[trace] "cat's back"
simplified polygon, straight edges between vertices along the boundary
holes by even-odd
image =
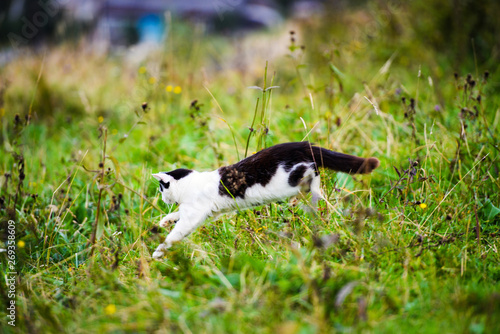
[[[312,145],[308,142],[289,142],[287,143],[278,144],[262,150],[243,160],[242,160],[233,166],[243,168],[254,166],[259,166],[261,170],[273,170],[280,165],[284,166],[287,170],[297,164],[304,162],[311,162],[311,155],[310,153]]]
[[[311,145],[307,142],[292,142],[275,145],[262,150],[232,165],[219,168],[218,170],[220,178],[219,195],[226,196],[245,198],[246,190],[255,186],[267,187],[273,179],[279,176],[287,180],[289,177],[281,174],[290,172],[297,165],[302,163],[311,164],[311,157],[307,153]]]

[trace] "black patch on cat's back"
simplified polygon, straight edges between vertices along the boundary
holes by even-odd
[[[310,144],[307,142],[289,143],[279,144],[260,151],[253,155],[238,162],[238,163],[228,166],[219,168],[219,172],[221,183],[219,186],[219,194],[222,196],[239,197],[244,198],[246,190],[256,184],[266,186],[271,180],[276,173],[279,166],[283,166],[288,173],[295,165],[305,162],[309,163],[313,162],[310,152]],[[292,182],[299,182],[302,176],[299,177],[300,172],[297,170],[297,174],[292,178]]]
[[[307,167],[304,165],[300,165],[291,172],[288,179],[288,182],[291,187],[294,187],[298,185],[301,180],[304,176],[305,171],[306,173]]]
[[[219,186],[219,195],[229,195],[233,197],[239,197],[244,198],[246,190],[249,186],[247,182],[245,173],[234,166],[233,164],[232,166],[223,167],[219,168],[219,172],[221,184]]]
[[[166,173],[167,174],[171,176],[176,180],[183,178],[188,175],[193,171],[189,169],[180,168]]]

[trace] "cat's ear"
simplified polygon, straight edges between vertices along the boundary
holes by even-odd
[[[166,176],[167,176],[166,174],[162,173],[156,173],[151,175],[153,176],[153,177],[159,181],[163,181],[166,182],[168,181]]]

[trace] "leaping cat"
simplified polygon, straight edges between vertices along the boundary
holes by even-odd
[[[368,174],[381,164],[377,158],[363,158],[336,152],[316,146],[308,142],[290,142],[276,145],[263,150],[230,166],[225,166],[211,172],[199,172],[187,169],[178,169],[168,172],[162,172],[152,175],[160,182],[159,189],[166,204],[179,203],[178,211],[168,214],[158,223],[162,228],[176,222],[175,226],[153,254],[153,258],[161,258],[166,250],[190,234],[209,217],[224,212],[256,206],[310,192],[313,207],[322,196],[320,185],[319,167],[351,174]]]

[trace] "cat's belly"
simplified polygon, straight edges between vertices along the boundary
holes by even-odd
[[[264,204],[275,201],[287,199],[287,198],[298,195],[300,189],[299,185],[294,187],[290,186],[288,181],[289,177],[289,173],[285,171],[283,167],[279,167],[276,173],[272,178],[270,182],[265,185],[260,184],[256,184],[246,189],[245,193],[243,198],[237,198],[237,202],[239,206],[248,207]]]

